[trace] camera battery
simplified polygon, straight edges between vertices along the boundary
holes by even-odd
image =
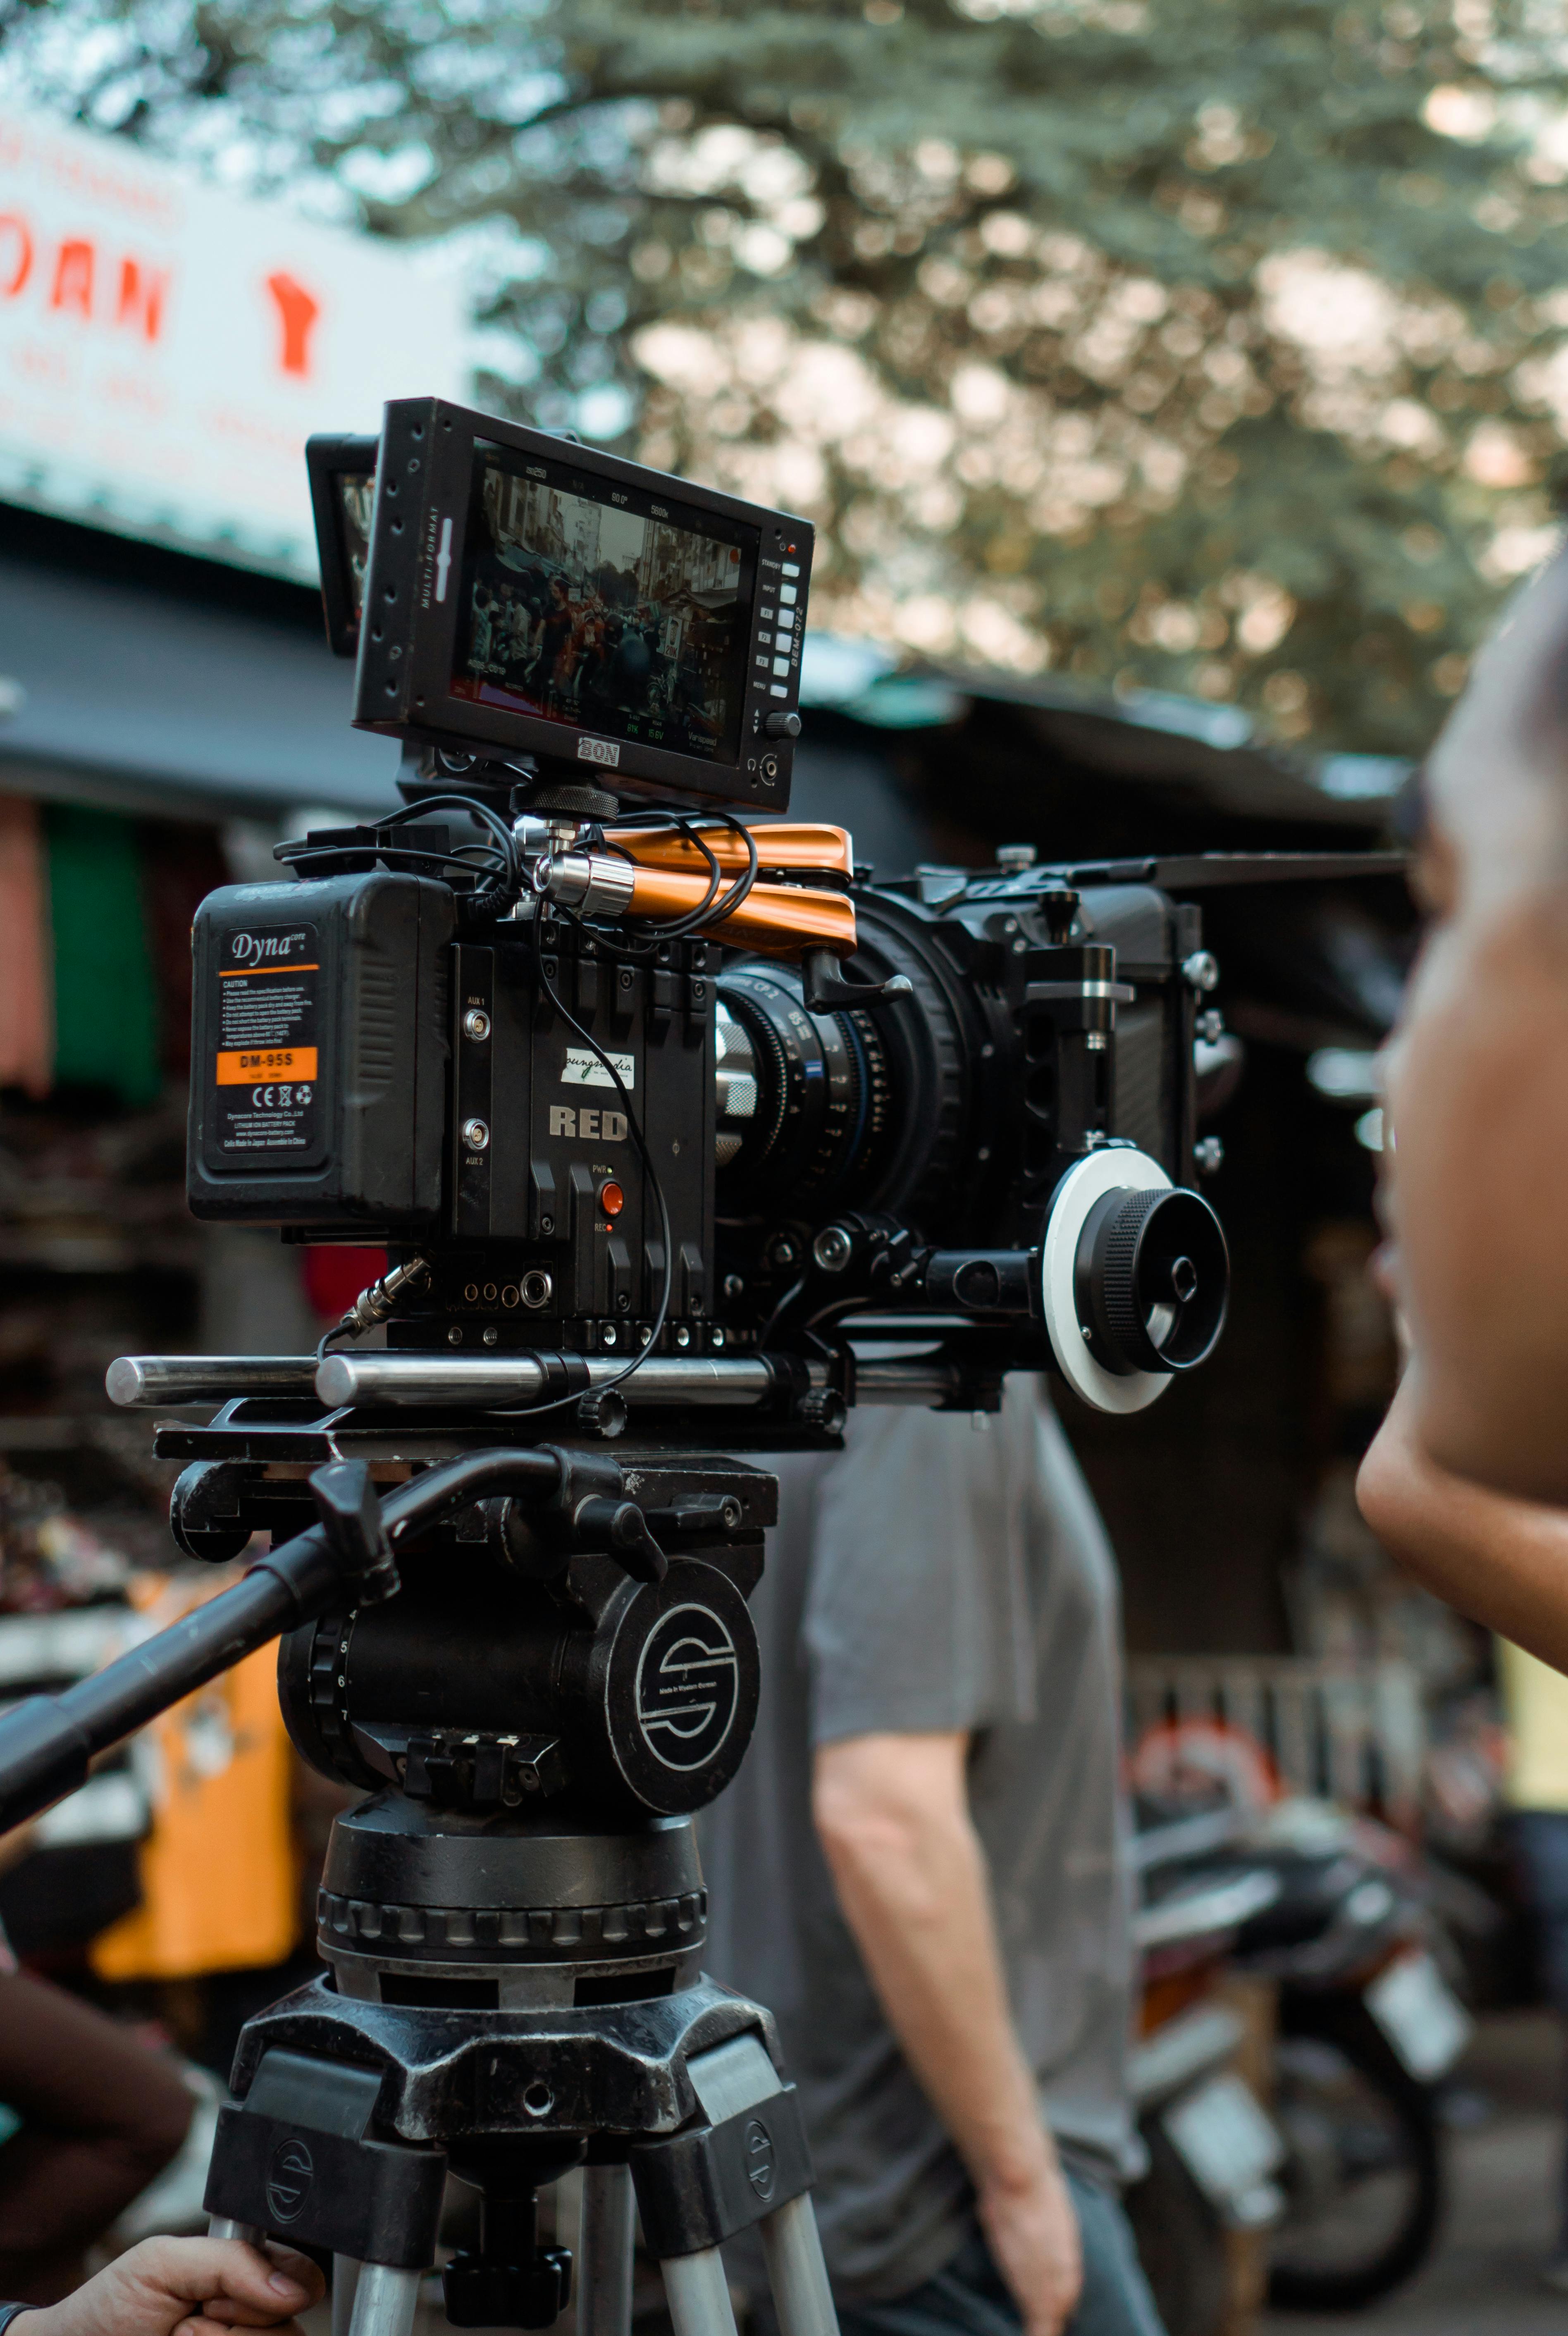
[[[405,874],[373,870],[295,884],[225,887],[202,902],[193,927],[193,1040],[188,1199],[198,1218],[393,1232],[435,1222],[441,1205],[453,896],[444,885]]]

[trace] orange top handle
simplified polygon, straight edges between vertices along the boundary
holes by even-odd
[[[850,878],[853,868],[852,840],[847,830],[820,822],[761,822],[751,830],[762,870],[833,873]],[[700,873],[706,880],[708,864],[695,846],[679,832],[608,826],[605,838],[640,867]],[[703,830],[704,841],[727,877],[743,873],[748,863],[743,842],[732,829],[714,827]]]
[[[570,852],[553,856],[546,864],[540,886],[544,897],[586,916],[616,920],[675,920],[700,908],[706,900],[712,877],[697,854],[698,871],[649,868],[608,854]],[[841,957],[852,953],[856,945],[855,912],[852,898],[842,892],[758,881],[732,913],[704,928],[702,937],[729,946],[786,958],[799,958],[809,950],[825,949]],[[744,871],[744,857],[734,872]]]
[[[853,953],[857,941],[853,902],[842,893],[795,886],[771,885],[758,881],[733,913],[703,929],[703,939],[784,958],[797,958],[808,949],[826,948],[841,957]],[[708,877],[640,869],[635,872],[629,914],[638,917],[679,916],[698,906],[707,891]]]

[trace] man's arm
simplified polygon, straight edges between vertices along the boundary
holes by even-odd
[[[311,2260],[286,2249],[270,2252],[234,2240],[161,2237],[146,2240],[116,2259],[68,2298],[52,2306],[31,2309],[12,2321],[17,2336],[217,2336],[217,2329],[269,2329],[278,2336],[302,2336],[295,2315],[317,2301],[326,2290],[324,2277]]]
[[[1364,1459],[1358,1480],[1358,1501],[1366,1520],[1401,1568],[1447,1603],[1562,1671],[1568,1672],[1568,1513],[1500,1494],[1448,1474],[1427,1458],[1417,1438],[1408,1375]]]
[[[1023,2316],[1027,2336],[1057,2336],[1078,2298],[1082,2266],[1076,2216],[1011,2020],[996,1939],[986,1858],[970,1818],[966,1787],[967,1735],[959,1733],[862,1735],[818,1748],[813,1769],[813,1815],[844,1915],[903,2053],[972,2176],[984,2234]]]

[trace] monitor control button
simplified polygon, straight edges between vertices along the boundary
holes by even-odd
[[[794,740],[801,735],[802,724],[799,713],[777,711],[767,715],[764,726],[765,734],[769,738]]]

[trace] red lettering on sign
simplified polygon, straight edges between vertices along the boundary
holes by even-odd
[[[305,377],[310,370],[309,336],[321,310],[315,297],[289,275],[278,270],[267,278],[267,287],[278,307],[282,336],[279,362],[283,372]]]
[[[69,238],[61,244],[57,256],[49,305],[57,310],[73,309],[84,317],[91,317],[95,250],[91,241]]]
[[[8,244],[13,255],[8,275],[0,272],[0,294],[10,298],[22,291],[31,273],[34,256],[33,239],[25,220],[17,214],[0,215],[0,250]]]
[[[170,279],[167,270],[145,269],[134,258],[125,258],[121,264],[116,322],[140,327],[149,343],[158,340]]]

